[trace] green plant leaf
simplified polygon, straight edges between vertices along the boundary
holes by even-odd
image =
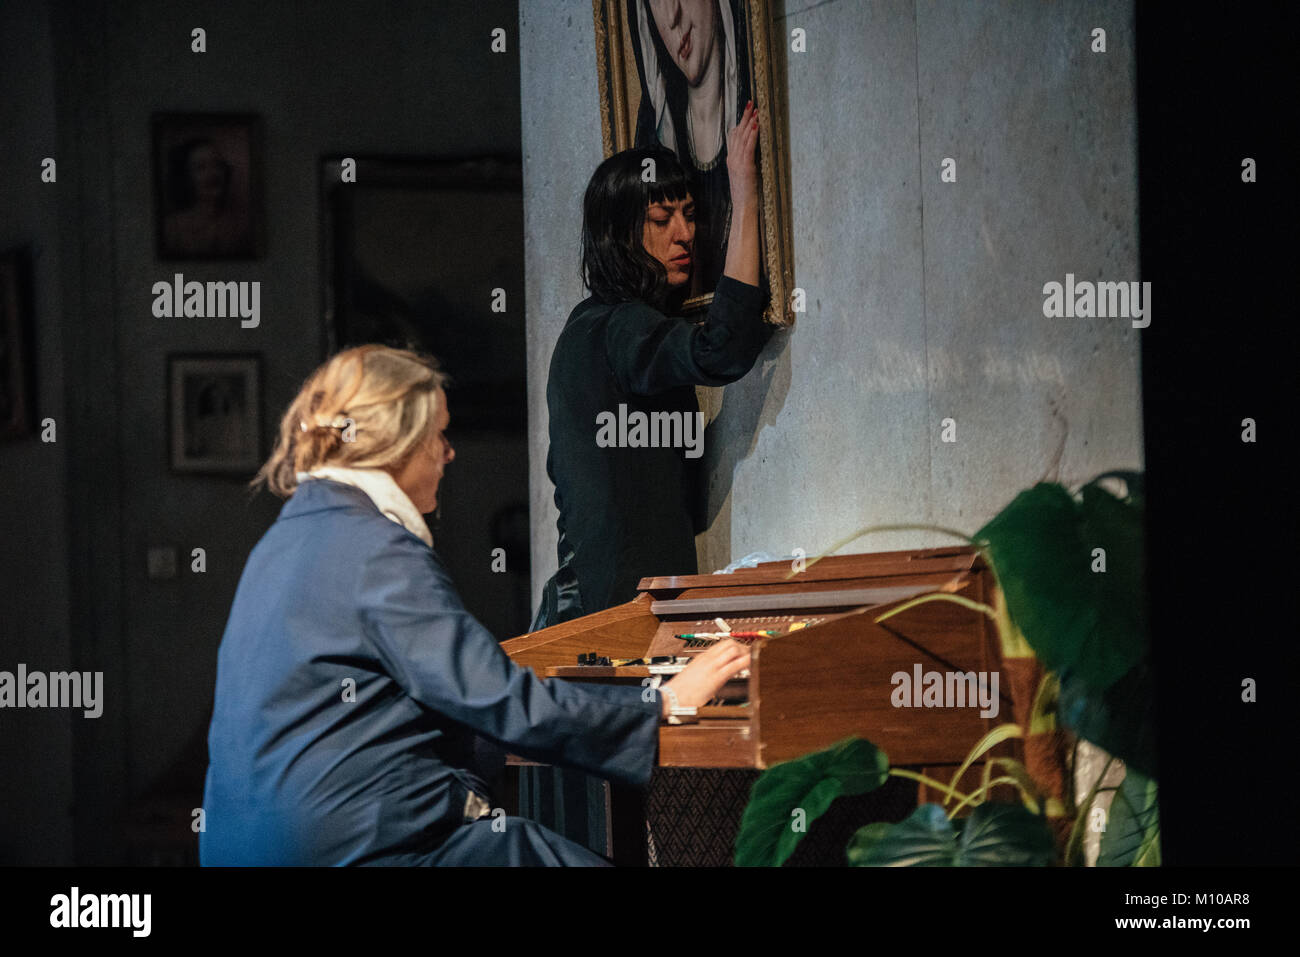
[[[1154,702],[1154,680],[1149,663],[1144,660],[1112,686],[1100,692],[1091,691],[1083,680],[1072,673],[1062,675],[1058,711],[1060,722],[1078,735],[1125,762],[1127,766],[1149,777],[1155,777],[1157,772]]]
[[[736,840],[735,866],[780,866],[792,853],[806,831],[795,828],[796,821],[808,827],[839,796],[866,793],[879,787],[888,777],[888,757],[866,739],[856,738],[842,741],[825,750],[768,768],[754,784]]]
[[[1052,862],[1055,851],[1053,836],[1044,819],[1015,804],[986,803],[977,807],[967,819],[948,820],[942,808],[935,804],[923,804],[905,820],[896,824],[871,824],[857,831],[845,850],[850,866],[1046,866]]]
[[[1143,473],[1139,472],[1123,470],[1115,470],[1098,475],[1087,484],[1095,485],[1106,479],[1115,478],[1122,480],[1126,487],[1126,495],[1120,500],[1127,504],[1131,504],[1140,511],[1145,511],[1145,483]]]
[[[958,837],[953,825],[939,805],[928,803],[920,806],[904,821],[893,824],[879,822],[868,825],[855,833],[846,849],[849,866],[953,866],[956,859]]]
[[[961,833],[958,851],[958,866],[1046,866],[1052,863],[1055,853],[1054,837],[1044,818],[1030,812],[1020,804],[984,803],[973,811]]]
[[[1123,780],[1111,804],[1106,829],[1102,834],[1097,866],[1117,867],[1158,865],[1160,861],[1159,838],[1159,822],[1156,781],[1128,766]]]
[[[1105,548],[1106,572],[1088,571],[1086,581],[1091,584],[1091,601],[1098,610],[1098,627],[1080,652],[1080,661],[1090,661],[1094,655],[1116,655],[1115,671],[1109,672],[1106,680],[1094,680],[1097,687],[1109,687],[1145,656],[1147,645],[1146,601],[1143,512],[1121,501],[1099,486],[1091,482],[1081,489],[1080,510],[1084,548],[1090,556],[1095,548]]]
[[[1123,502],[1096,484],[1085,485],[1078,502],[1058,483],[1041,483],[1021,493],[974,537],[984,545],[1006,599],[1009,614],[1047,670],[1072,671],[1090,688],[1101,691],[1117,681],[1143,657],[1146,649],[1142,553],[1142,512],[1132,496]],[[1093,549],[1106,549],[1106,572],[1092,572]]]

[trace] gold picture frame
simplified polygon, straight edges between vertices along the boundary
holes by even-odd
[[[707,17],[710,9],[718,25],[719,47],[724,51],[721,99],[724,131],[735,125],[747,99],[753,99],[759,114],[759,174],[761,268],[771,292],[765,319],[777,325],[792,325],[793,245],[791,232],[789,148],[783,45],[773,45],[768,0],[698,0]],[[664,47],[661,32],[646,26],[653,23],[652,0],[592,0],[604,156],[641,144],[659,141],[682,157],[688,148],[691,156],[683,161],[698,174],[708,173],[714,183],[720,179],[713,164],[702,167],[692,158],[685,137],[674,134],[683,127],[682,110],[674,108],[674,83],[681,88],[688,82]],[[703,250],[712,269],[702,268],[684,313],[707,310],[725,249],[725,229],[715,225],[710,239],[714,248]],[[646,73],[654,74],[655,94],[648,97]],[[697,196],[697,209],[710,204]]]

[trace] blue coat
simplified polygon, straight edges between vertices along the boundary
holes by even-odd
[[[485,818],[468,825],[463,818],[470,791],[491,798],[473,770],[475,733],[524,756],[645,787],[655,760],[660,704],[642,700],[642,688],[543,681],[511,661],[493,636],[464,609],[437,554],[404,528],[383,516],[364,491],[332,480],[314,479],[300,485],[247,559],[220,648],[199,853],[203,865],[461,864],[603,863],[587,850],[521,818]]]

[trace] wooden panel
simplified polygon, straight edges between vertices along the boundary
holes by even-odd
[[[649,611],[649,599],[639,595],[637,600],[503,642],[501,647],[516,663],[531,668],[543,677],[549,667],[576,665],[579,655],[592,652],[612,658],[636,658],[644,655],[660,622]]]
[[[751,768],[755,766],[755,745],[748,720],[720,720],[700,721],[700,724],[661,727],[658,765],[668,767],[731,768]]]
[[[970,570],[980,563],[977,551],[965,545],[947,548],[827,557],[789,579],[790,583],[804,583],[837,579],[874,578],[892,575],[913,575],[932,572]],[[791,568],[790,560],[763,563],[752,569],[740,569],[728,575],[696,575],[649,577],[641,580],[637,588],[643,592],[657,590],[756,584],[773,584],[786,581]]]
[[[701,716],[718,714],[697,724],[673,726],[661,726],[659,734],[659,750],[657,766],[669,767],[722,768],[752,768],[756,766],[754,742],[748,718],[731,716],[745,710],[730,706],[717,706],[701,709]],[[511,754],[506,757],[507,766],[537,766],[539,762]]]
[[[589,680],[604,678],[642,678],[650,675],[649,667],[644,665],[639,666],[635,665],[613,667],[572,664],[549,666],[544,670],[544,677],[560,677],[568,679]]]
[[[910,597],[932,590],[929,585],[908,584],[886,587],[814,589],[806,588],[794,590],[770,586],[757,594],[725,596],[710,595],[698,598],[680,598],[652,603],[651,610],[655,615],[702,614],[725,615],[729,613],[779,612],[800,609],[832,609],[856,605],[883,604]]]
[[[995,671],[1000,660],[995,642],[989,642],[991,620],[986,615],[949,601],[937,600],[923,603],[883,620],[878,627],[912,644],[925,649],[953,670]],[[985,574],[970,577],[954,594],[987,604],[984,583]],[[1007,689],[999,682],[999,694],[1005,699],[999,713],[999,720],[1010,720],[1010,697]],[[874,619],[907,602],[899,602],[892,605],[871,610],[870,617]]]
[[[911,674],[918,663],[923,671],[974,670],[982,659],[983,627],[975,613],[943,603],[930,603],[916,610],[924,617],[951,608],[964,613],[965,620],[950,618],[943,624],[907,619],[910,643],[871,622],[880,608],[760,643],[755,648],[751,688],[761,768],[819,750],[847,737],[862,736],[885,750],[893,765],[960,762],[990,724],[979,716],[979,708],[895,708],[890,700],[895,688],[890,676],[899,671]],[[972,668],[952,668],[953,661],[972,661]]]
[[[886,587],[916,585],[926,585],[928,590],[954,590],[973,573],[968,571],[947,569],[932,572],[863,577],[859,576],[835,580],[802,582],[795,580],[764,584],[723,584],[713,583],[706,587],[694,587],[671,592],[654,592],[656,600],[664,600],[663,596],[679,600],[742,595],[763,595],[775,589],[796,590],[804,592],[841,590],[852,584],[868,587]],[[714,576],[725,580],[731,576]]]

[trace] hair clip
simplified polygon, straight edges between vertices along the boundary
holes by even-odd
[[[329,424],[320,424],[309,427],[306,421],[300,421],[300,428],[302,432],[306,432],[310,429],[329,429],[346,430],[351,424],[355,430],[355,423],[351,422],[346,413],[342,413],[334,418]]]

